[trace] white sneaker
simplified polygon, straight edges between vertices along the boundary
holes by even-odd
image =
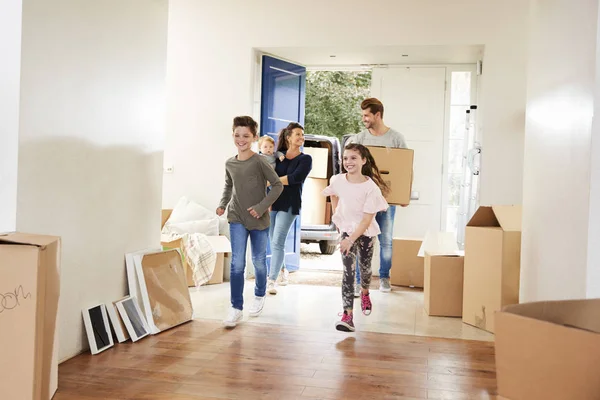
[[[237,326],[237,323],[241,321],[243,317],[243,313],[242,311],[235,308],[231,307],[229,313],[227,317],[223,322],[224,327],[232,328]]]
[[[361,291],[361,285],[359,284],[355,284],[354,295],[355,299],[356,298],[360,297]]]
[[[277,294],[277,290],[275,286],[275,281],[274,281],[270,279],[268,281],[267,287],[267,291],[268,293],[273,295]]]
[[[284,286],[288,285],[289,281],[289,271],[285,268],[281,270],[280,275],[280,283],[278,283],[282,286]]]
[[[386,293],[391,292],[392,288],[391,287],[389,278],[381,278],[380,281],[380,291]]]
[[[255,317],[259,315],[262,311],[264,307],[265,300],[265,296],[261,297],[257,297],[255,296],[253,301],[248,310],[251,317]]]

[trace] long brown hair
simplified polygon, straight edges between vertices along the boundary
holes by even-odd
[[[363,145],[355,143],[351,143],[346,145],[344,150],[353,150],[358,152],[361,156],[361,158],[366,160],[366,163],[363,165],[361,170],[362,174],[369,177],[375,182],[382,192],[384,196],[390,192],[390,188],[388,184],[382,178],[379,170],[373,157],[368,148]],[[344,167],[342,162],[342,169],[346,172]]]
[[[303,126],[295,122],[291,122],[285,128],[281,130],[279,135],[278,142],[277,151],[284,153],[288,150],[288,139],[292,134],[294,129],[298,128],[304,130]]]

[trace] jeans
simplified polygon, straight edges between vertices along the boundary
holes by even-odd
[[[269,279],[276,281],[280,272],[284,265],[286,240],[291,227],[296,219],[296,215],[292,214],[291,208],[287,211],[271,211],[270,216],[271,223],[269,232],[271,243],[271,255]]]
[[[381,232],[378,236],[380,244],[380,259],[379,276],[380,278],[389,279],[392,262],[393,229],[396,208],[394,205],[390,205],[387,211],[378,212],[375,217]],[[359,285],[361,283],[360,276],[360,269],[357,261],[356,266],[356,281]]]
[[[246,253],[248,237],[250,236],[252,256],[255,272],[255,296],[260,297],[264,297],[266,293],[267,270],[266,263],[266,251],[268,240],[268,229],[260,230],[247,230],[245,226],[239,223],[230,223],[230,234],[232,250],[232,255],[230,281],[231,301],[232,307],[243,311],[243,295],[245,279]]]

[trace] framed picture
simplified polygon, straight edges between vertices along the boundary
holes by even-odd
[[[113,346],[114,344],[108,318],[106,307],[103,303],[96,306],[85,309],[82,312],[85,327],[90,348],[91,354],[97,354]]]
[[[109,303],[107,303],[106,306],[114,332],[118,342],[120,343],[124,342],[130,338],[128,332],[118,311],[116,305],[117,301]],[[122,298],[121,300],[125,299],[129,296]]]
[[[120,315],[131,338],[132,342],[136,342],[149,334],[149,328],[144,318],[137,300],[133,295],[126,298],[118,301],[117,300],[116,305]]]

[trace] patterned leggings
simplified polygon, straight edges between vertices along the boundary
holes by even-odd
[[[374,249],[373,245],[374,237],[368,237],[363,235],[358,238],[352,246],[347,254],[342,254],[342,260],[344,267],[344,271],[342,285],[342,297],[344,310],[352,310],[354,302],[354,289],[356,262],[358,257],[358,264],[360,269],[361,281],[361,287],[365,289],[369,288],[372,274],[371,265]],[[345,233],[342,233],[342,240],[349,236]]]

